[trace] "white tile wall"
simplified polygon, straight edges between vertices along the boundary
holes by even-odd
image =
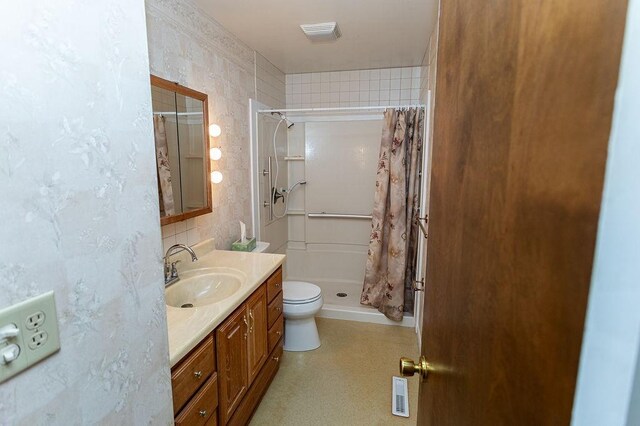
[[[285,108],[285,74],[260,54],[255,51],[256,95],[258,101],[272,108]]]
[[[185,244],[191,246],[199,242],[203,239],[198,230],[196,218],[192,218],[186,220],[163,226],[162,231],[163,248],[164,252],[170,247],[175,244]]]
[[[286,108],[339,107],[346,107],[415,104],[420,102],[421,75],[422,67],[413,67],[325,72],[318,73],[286,74]]]
[[[429,45],[424,56],[422,64],[420,94],[421,103],[426,103],[427,94],[430,89],[433,90],[435,86],[436,55],[437,51],[437,25],[430,36]],[[433,105],[433,98],[432,103]]]

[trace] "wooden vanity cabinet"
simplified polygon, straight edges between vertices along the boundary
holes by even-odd
[[[249,326],[247,348],[248,373],[249,375],[248,379],[249,385],[251,385],[263,366],[268,356],[267,302],[266,287],[264,284],[246,301],[246,306]]]
[[[228,423],[263,367],[268,356],[267,301],[266,285],[263,284],[248,298],[240,308],[219,327],[216,333],[217,337],[218,365],[220,373],[220,424],[224,425]],[[244,331],[242,341],[234,336],[241,331]]]
[[[172,369],[172,380],[175,420],[176,425],[246,425],[250,419],[278,370],[283,350],[282,281],[282,272],[279,268],[207,337]]]
[[[253,324],[253,338],[248,341],[248,352],[254,354],[249,357],[249,370],[255,370],[250,378],[248,391],[229,419],[219,423],[222,425],[236,425],[240,426],[248,424],[254,412],[269,386],[278,371],[283,350],[282,279],[282,269],[278,268],[246,302],[246,306],[253,314],[254,319],[249,324]],[[267,354],[263,358],[262,353]],[[223,373],[219,373],[221,378]]]
[[[201,391],[197,393],[183,410],[179,414],[175,419],[175,426],[186,426],[207,425],[205,426],[217,425],[217,412],[216,408],[218,405],[218,384],[215,376],[206,382]]]
[[[224,425],[232,415],[249,388],[248,363],[248,328],[247,307],[245,303],[228,318],[216,329],[219,378],[219,403],[220,423]]]
[[[171,377],[173,394],[173,404],[176,425],[187,425],[191,426],[202,425],[217,425],[218,387],[215,354],[215,341],[212,333],[204,339],[172,369]]]
[[[267,288],[267,299],[269,303],[279,294],[281,294],[283,281],[282,278],[282,270],[283,269],[279,268],[268,278],[266,282]]]
[[[271,353],[281,341],[284,335],[283,299],[282,284],[282,270],[278,269],[267,281],[267,299],[268,303],[267,314],[268,336],[268,351]]]

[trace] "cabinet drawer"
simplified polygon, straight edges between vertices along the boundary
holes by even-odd
[[[173,403],[174,413],[178,413],[180,410],[202,385],[212,374],[215,370],[215,363],[214,340],[212,334],[204,339],[196,349],[182,361],[172,372],[172,381]]]
[[[278,317],[282,314],[283,308],[283,294],[281,291],[271,302],[268,307],[268,328],[272,327]]]
[[[267,299],[269,303],[274,298],[282,289],[282,269],[281,267],[269,277],[267,281]]]
[[[217,374],[214,373],[202,388],[175,419],[175,425],[182,426],[217,425],[218,388],[217,385]]]
[[[268,351],[271,352],[275,347],[283,335],[284,324],[283,315],[280,315],[268,332]]]
[[[265,365],[266,366],[268,365],[270,369],[275,370],[279,369],[279,364],[283,354],[283,343],[282,341],[276,345],[276,349],[274,349],[270,356],[270,357]]]

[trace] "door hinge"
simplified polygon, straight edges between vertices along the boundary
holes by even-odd
[[[424,218],[420,217],[416,217],[415,222],[418,226],[422,232],[425,239],[428,238],[427,230],[425,226],[428,222],[428,215],[424,215],[426,216]],[[425,224],[422,223],[423,220]]]
[[[414,280],[413,283],[413,291],[424,291],[424,287],[425,283],[424,284],[424,279],[420,279],[422,280]],[[420,284],[420,287],[417,286],[417,284]]]

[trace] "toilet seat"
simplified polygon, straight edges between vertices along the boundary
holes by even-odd
[[[283,303],[291,305],[307,304],[319,300],[322,296],[320,287],[311,283],[299,281],[283,281]]]

